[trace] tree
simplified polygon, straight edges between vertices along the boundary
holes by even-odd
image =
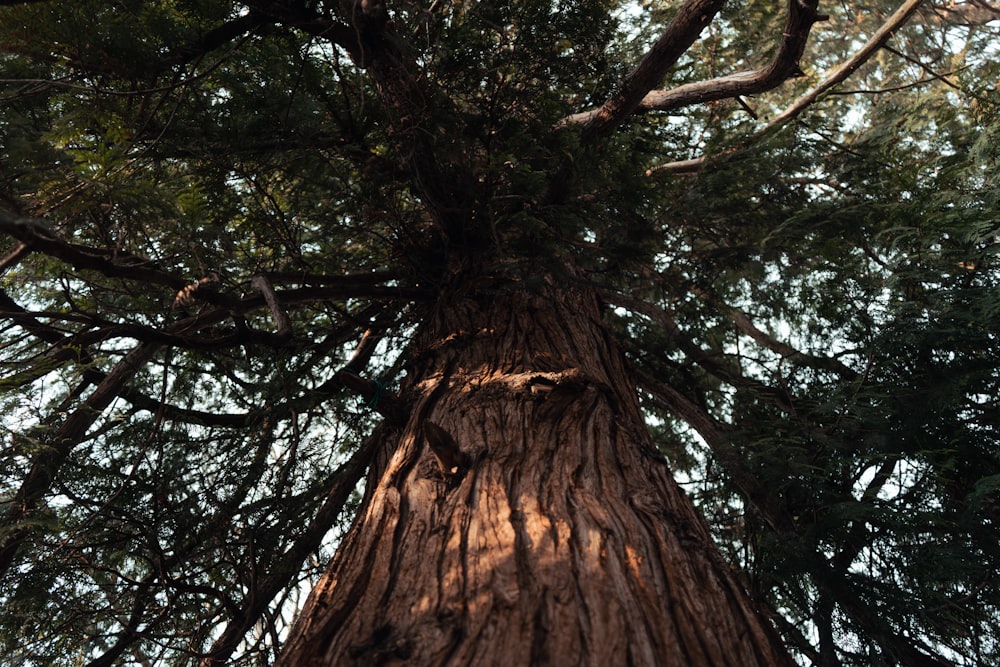
[[[644,664],[986,665],[998,661],[998,363],[996,9],[992,4],[832,6],[691,0],[668,7],[601,0],[444,3],[353,1],[50,3],[0,2],[0,145],[4,418],[1,652],[13,664]]]

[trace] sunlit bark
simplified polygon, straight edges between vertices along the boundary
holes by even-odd
[[[381,470],[375,472],[359,520],[303,611],[280,663],[285,666],[402,664],[427,665],[789,665],[782,645],[762,621],[712,545],[707,528],[674,480],[647,434],[621,355],[605,332],[595,296],[551,282],[528,291],[521,283],[504,281],[473,292],[453,292],[421,334],[403,397],[412,400],[412,413]]]

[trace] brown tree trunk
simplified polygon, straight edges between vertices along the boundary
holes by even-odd
[[[358,520],[302,612],[279,663],[285,667],[364,665],[557,666],[672,665],[791,665],[781,643],[757,613],[713,545],[705,525],[652,445],[621,355],[605,331],[594,294],[550,280],[529,294],[515,282],[451,295],[421,333],[404,392],[414,397],[413,410],[392,451],[374,474]]]

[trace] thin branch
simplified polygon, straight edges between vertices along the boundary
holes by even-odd
[[[17,265],[20,261],[31,252],[29,246],[23,242],[19,242],[7,255],[0,259],[0,274],[2,274],[12,267]]]
[[[33,530],[33,525],[28,519],[49,489],[54,476],[75,446],[85,437],[86,433],[139,370],[156,354],[160,346],[153,344],[141,344],[133,349],[112,369],[81,406],[66,418],[52,438],[36,457],[22,484],[13,496],[3,517],[3,538],[0,542],[0,577],[4,576],[13,564],[20,546]]]
[[[292,284],[315,285],[342,285],[356,281],[362,276],[367,277],[371,283],[382,283],[401,278],[399,271],[386,270],[384,271],[374,271],[366,274],[342,275],[315,274],[300,272],[267,271],[262,273],[272,284]]]
[[[779,534],[788,534],[794,531],[794,520],[767,488],[761,484],[732,445],[725,427],[676,389],[655,379],[635,367],[634,372],[641,386],[658,402],[685,422],[699,434],[745,498],[755,506],[763,519]]]
[[[187,408],[183,408],[151,398],[132,388],[126,387],[118,394],[121,398],[127,401],[139,410],[159,415],[168,420],[213,427],[236,429],[245,428],[256,419],[257,413],[230,413],[208,412]],[[90,371],[83,375],[99,381],[103,374],[96,371]]]
[[[940,81],[955,90],[962,90],[960,86],[954,83],[947,78],[947,74],[941,74],[935,71],[916,58],[910,56],[890,46],[887,45],[883,47],[891,53],[915,65],[927,74],[932,78]],[[949,72],[948,74],[954,74],[958,72]]]
[[[845,379],[852,380],[858,378],[858,373],[838,360],[833,358],[804,353],[792,346],[776,339],[767,333],[759,329],[745,312],[722,302],[705,294],[699,293],[702,297],[729,317],[739,330],[763,347],[779,355],[783,358],[810,367],[833,371]]]
[[[239,37],[240,40],[203,69],[186,77],[181,77],[178,70],[172,82],[164,85],[126,90],[121,90],[88,84],[75,83],[72,75],[46,79],[28,78],[0,79],[2,84],[22,84],[22,89],[12,95],[0,97],[0,101],[11,101],[40,94],[50,89],[64,89],[84,91],[93,94],[120,97],[144,97],[155,93],[168,92],[186,87],[208,76],[229,60],[230,56],[238,51],[256,28],[269,22],[259,15],[249,14],[211,31],[193,44],[179,49],[177,55],[147,65],[148,69],[140,74],[155,76],[176,67],[204,57],[210,52]],[[133,78],[139,75],[139,71],[128,71],[108,66],[108,61],[102,61],[101,67],[70,58],[67,64],[75,70],[88,73]],[[52,60],[52,55],[30,54],[40,60]]]
[[[37,314],[26,311],[4,294],[0,299],[0,316],[15,322],[54,346],[40,359],[46,362],[61,361],[79,357],[79,349],[113,339],[128,338],[141,342],[153,343],[186,349],[208,350],[256,344],[272,347],[282,347],[288,345],[288,336],[238,326],[213,335],[194,335],[199,331],[259,308],[265,305],[264,296],[253,296],[231,301],[228,305],[210,309],[162,327],[156,327],[135,323],[116,323],[97,316],[76,314],[71,319],[81,320],[93,328],[68,336],[37,321]],[[274,293],[283,305],[293,306],[349,297],[383,298],[390,300],[427,298],[428,292],[419,288],[394,287],[345,282],[344,286],[308,287],[281,291]],[[47,327],[50,331],[44,334],[39,327]],[[31,381],[34,375],[20,381]]]
[[[958,4],[953,0],[947,4],[929,4],[928,13],[933,15],[933,20],[951,25],[977,26],[1000,18],[1000,8],[995,3],[991,3],[980,0],[973,0],[967,3]]]
[[[296,281],[319,284],[276,292],[272,288],[263,290],[261,296],[237,299],[227,294],[207,289],[198,291],[198,298],[218,307],[160,329],[132,323],[115,323],[96,316],[86,316],[86,322],[100,329],[86,333],[87,344],[118,337],[131,337],[137,340],[188,348],[216,348],[253,342],[279,346],[285,343],[291,328],[282,307],[306,302],[355,297],[414,299],[427,298],[428,291],[421,288],[381,285],[398,277],[394,272],[373,272],[340,276],[298,276]],[[23,247],[15,252],[18,258],[30,249],[68,263],[76,269],[92,270],[108,277],[166,286],[176,293],[190,287],[191,282],[179,275],[160,269],[149,259],[68,242],[58,237],[46,220],[16,215],[0,209],[0,230],[20,241]],[[239,330],[234,335],[194,338],[191,333],[266,304],[270,307],[278,328],[277,334]],[[2,315],[30,327],[34,316],[8,298],[0,303],[6,310]],[[294,274],[273,274],[290,282]]]
[[[349,460],[338,468],[328,489],[323,504],[307,528],[284,554],[281,561],[272,566],[269,573],[265,574],[247,597],[247,602],[239,614],[234,616],[207,654],[200,662],[201,667],[217,667],[228,663],[230,656],[276,595],[283,589],[288,587],[300,571],[302,562],[318,548],[327,532],[331,529],[386,436],[387,432],[381,425],[354,453]]]
[[[645,317],[658,326],[687,357],[711,375],[735,387],[751,389],[772,399],[777,406],[786,411],[793,411],[791,397],[787,392],[768,386],[757,380],[744,376],[739,369],[722,361],[718,357],[707,352],[692,341],[681,329],[669,312],[657,306],[636,298],[605,290],[600,293],[606,301],[623,307]]]

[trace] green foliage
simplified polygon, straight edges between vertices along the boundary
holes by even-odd
[[[337,2],[245,3],[195,1],[36,3],[0,7],[0,212],[42,219],[64,246],[23,253],[13,236],[3,242],[0,280],[1,544],[19,544],[0,589],[0,662],[15,664],[193,664],[211,649],[223,664],[270,664],[290,617],[357,506],[357,493],[332,515],[320,509],[374,424],[373,413],[334,380],[367,329],[380,343],[361,374],[393,385],[407,359],[407,343],[445,286],[506,270],[525,288],[571,264],[608,300],[608,324],[632,364],[652,433],[706,515],[723,549],[804,665],[903,665],[917,653],[958,665],[1000,664],[997,524],[1000,520],[1000,293],[996,21],[961,21],[943,8],[919,14],[853,76],[786,125],[761,134],[762,125],[856,50],[895,5],[821,6],[832,19],[815,27],[799,78],[743,101],[754,115],[732,100],[636,116],[597,145],[581,144],[581,129],[559,125],[567,115],[601,105],[642,56],[675,10],[662,2],[391,2],[391,45],[371,42],[407,65],[365,64],[315,25],[350,20]],[[761,66],[776,49],[785,17],[780,5],[749,0],[730,4],[663,83],[667,88]],[[104,406],[87,402],[140,343],[153,349]],[[283,337],[255,279],[268,276],[293,330]],[[174,308],[179,289],[215,272],[215,290]],[[20,512],[21,494],[36,469],[50,476],[30,511]],[[270,4],[311,12],[310,21],[279,20],[261,8]],[[698,173],[674,173],[670,161],[709,156]]]

